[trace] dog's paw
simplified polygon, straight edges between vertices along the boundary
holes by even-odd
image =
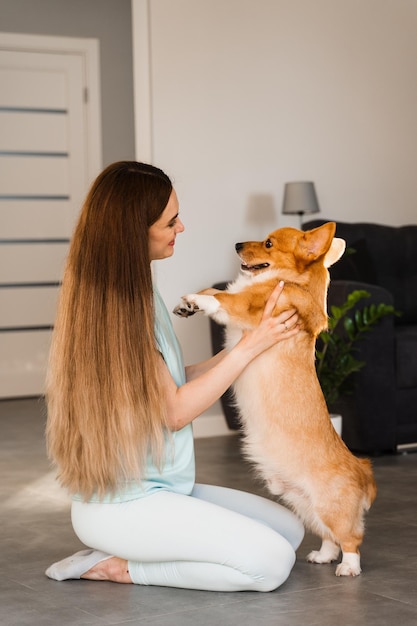
[[[315,550],[309,553],[306,558],[307,562],[321,564],[330,563],[335,560],[335,559],[321,553],[321,551]]]
[[[336,568],[335,572],[336,576],[356,576],[361,573],[360,558],[359,554],[353,553],[344,553],[342,561]]]
[[[338,559],[340,551],[340,547],[335,543],[328,539],[323,539],[321,547],[319,551],[316,550],[311,552],[307,555],[306,560],[309,562],[322,564],[326,563],[330,563]]]
[[[189,294],[182,297],[181,303],[174,308],[173,312],[177,315],[183,317],[187,317],[201,311],[210,316],[216,314],[220,307],[218,300],[213,295],[199,294]]]
[[[178,316],[183,317],[188,317],[193,315],[200,310],[197,304],[190,299],[190,296],[184,296],[179,304],[173,309],[173,313]]]

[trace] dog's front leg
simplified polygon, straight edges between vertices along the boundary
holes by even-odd
[[[225,323],[228,319],[227,313],[221,309],[220,303],[215,296],[218,291],[214,289],[207,289],[196,294],[188,294],[182,297],[180,303],[173,310],[174,314],[183,317],[188,317],[198,312],[203,312],[220,323]]]
[[[321,547],[319,551],[314,550],[307,555],[307,561],[313,563],[329,563],[337,559],[340,553],[340,546],[330,539],[323,539]]]

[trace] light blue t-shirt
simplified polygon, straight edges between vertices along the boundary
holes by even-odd
[[[153,462],[151,457],[148,458],[144,480],[140,482],[133,480],[120,485],[119,489],[113,494],[106,496],[100,501],[109,502],[121,502],[141,498],[162,489],[188,495],[192,492],[195,480],[195,469],[194,446],[192,425],[190,424],[178,431],[166,435],[165,462],[160,472]],[[181,386],[186,382],[185,371],[181,349],[173,328],[170,317],[158,289],[154,285],[155,327],[155,335],[157,346],[177,386]],[[89,500],[95,502],[100,500],[96,496]],[[78,495],[73,499],[80,499]]]
[[[172,491],[189,495],[193,489],[195,478],[195,470],[194,447],[192,425],[190,424],[180,430],[169,435],[166,440],[166,460],[161,474],[150,459],[148,459],[146,478],[143,482],[144,493],[150,493],[157,489],[163,488]],[[182,352],[177,338],[175,334],[169,313],[156,286],[154,287],[155,323],[155,335],[158,348],[161,353],[174,381],[178,387],[186,382]]]

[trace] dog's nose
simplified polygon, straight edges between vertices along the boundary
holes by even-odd
[[[237,243],[236,242],[235,247],[236,252],[239,252],[244,246],[244,244],[242,243]]]

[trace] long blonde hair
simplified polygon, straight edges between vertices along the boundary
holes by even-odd
[[[171,180],[158,168],[137,162],[123,161],[108,166],[95,180],[84,203],[71,243],[64,274],[50,354],[46,388],[48,414],[46,434],[49,456],[57,466],[59,481],[72,493],[80,493],[86,500],[95,493],[100,497],[115,490],[122,480],[141,479],[148,453],[160,464],[163,459],[163,442],[166,431],[166,418],[163,399],[158,378],[158,354],[155,343],[152,279],[148,243],[148,230],[165,209],[172,190]]]

